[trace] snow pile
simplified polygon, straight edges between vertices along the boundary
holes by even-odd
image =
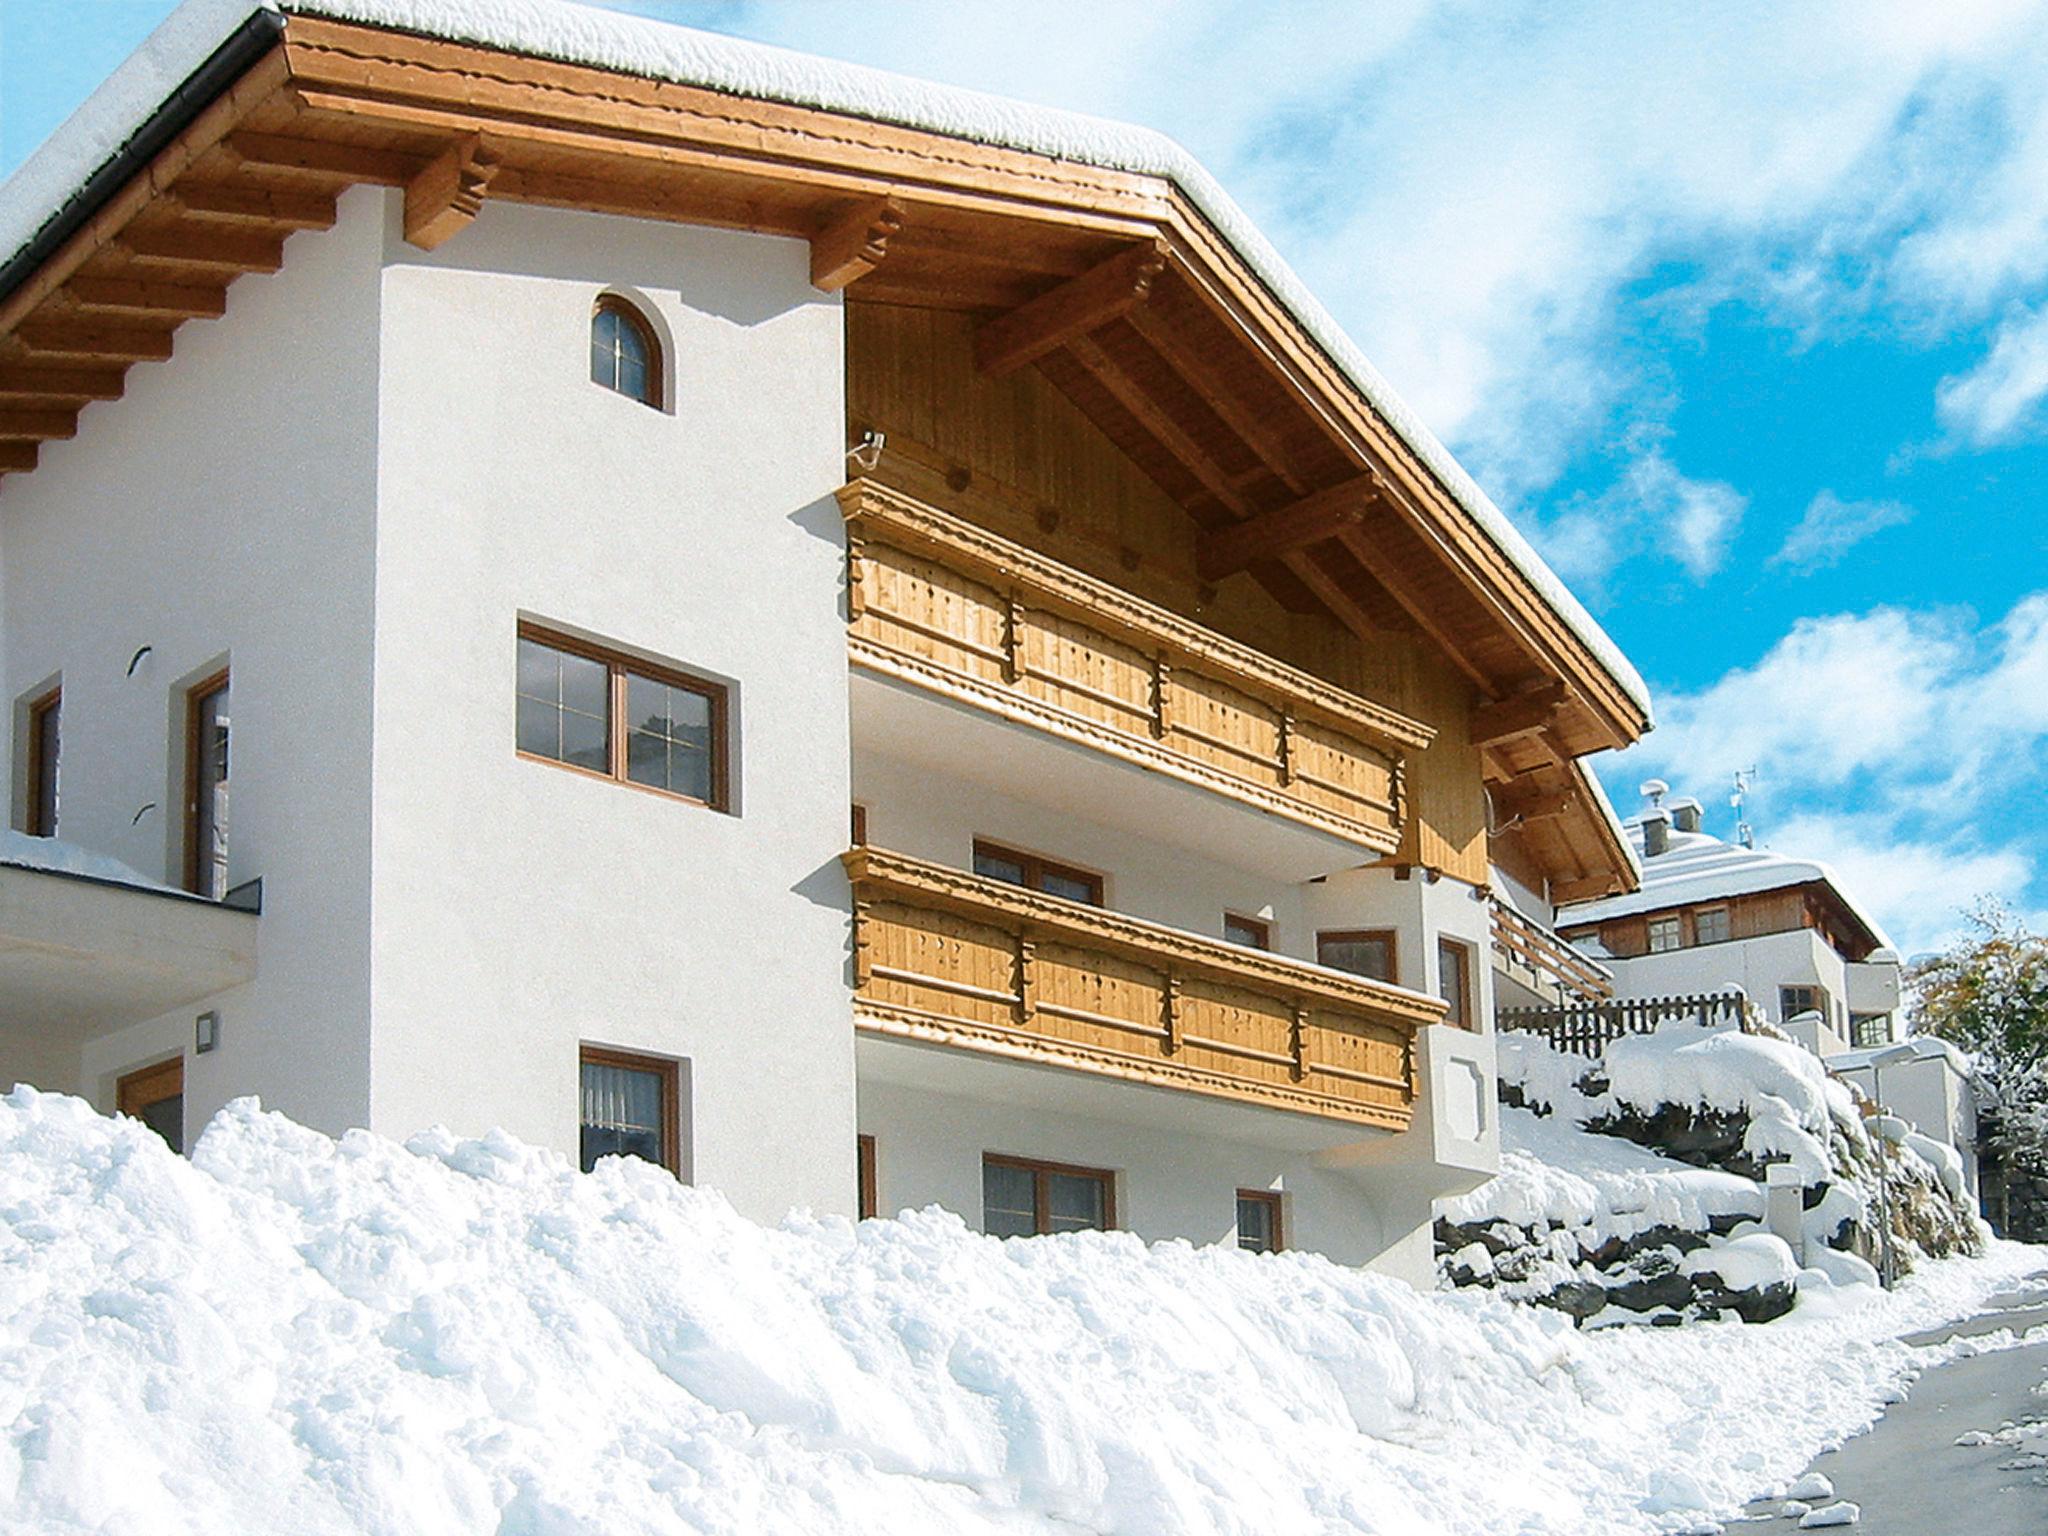
[[[0,1523],[53,1536],[90,1532],[610,1536],[614,1533],[1142,1533],[1153,1536],[1234,1531],[1651,1532],[1694,1526],[1795,1478],[1817,1451],[1867,1426],[1921,1358],[1897,1337],[1960,1315],[2039,1262],[2040,1251],[2001,1244],[1987,1259],[1926,1266],[1905,1290],[1850,1313],[1749,1328],[1575,1332],[1561,1315],[1479,1294],[1427,1295],[1305,1255],[1260,1256],[1107,1233],[1001,1243],[936,1212],[859,1225],[798,1217],[767,1231],[647,1165],[609,1161],[591,1176],[504,1137],[322,1138],[244,1102],[229,1107],[182,1162],[141,1126],[24,1088],[0,1103]]]
[[[1801,1047],[1781,1039],[1678,1022],[1612,1043],[1598,1060],[1560,1052],[1536,1034],[1512,1032],[1499,1038],[1504,1162],[1500,1176],[1467,1196],[1438,1204],[1439,1270],[1453,1286],[1484,1286],[1561,1308],[1583,1322],[1676,1322],[1729,1312],[1757,1322],[1789,1311],[1798,1294],[1819,1308],[1855,1304],[1847,1291],[1872,1285],[1887,1213],[1902,1253],[1973,1251],[1982,1237],[1961,1185],[1959,1161],[1912,1142],[1895,1146],[1867,1132],[1856,1096]],[[1791,1167],[1801,1188],[1800,1258],[1784,1240],[1763,1231],[1766,1169]]]
[[[176,889],[148,878],[122,861],[55,838],[34,836],[15,830],[0,830],[0,865],[19,867],[71,875],[159,891]]]

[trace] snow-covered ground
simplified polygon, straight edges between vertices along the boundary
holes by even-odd
[[[1304,1255],[1259,1256],[1102,1234],[1000,1243],[934,1211],[865,1224],[799,1219],[767,1231],[647,1165],[609,1162],[591,1176],[510,1140],[324,1138],[245,1103],[229,1107],[184,1162],[135,1122],[102,1119],[77,1100],[17,1089],[0,1111],[0,1529],[48,1533],[417,1532],[552,1536],[640,1533],[1286,1532],[1579,1533],[1671,1530],[1791,1482],[1817,1449],[1865,1426],[1917,1363],[1897,1335],[1964,1313],[2048,1253],[1998,1244],[1986,1258],[1925,1264],[1902,1292],[1798,1310],[1776,1323],[1580,1333],[1562,1315],[1477,1292],[1429,1295]]]

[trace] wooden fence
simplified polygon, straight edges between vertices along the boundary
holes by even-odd
[[[1556,1050],[1591,1057],[1600,1056],[1609,1042],[1633,1034],[1647,1034],[1666,1022],[1693,1022],[1703,1028],[1725,1027],[1746,1028],[1750,1020],[1747,1000],[1739,991],[1702,994],[1616,1000],[1580,1005],[1500,1010],[1497,1017],[1498,1028],[1542,1034]]]

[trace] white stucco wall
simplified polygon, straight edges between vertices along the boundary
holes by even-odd
[[[1835,1069],[1838,1076],[1854,1084],[1868,1097],[1907,1121],[1922,1134],[1955,1147],[1962,1156],[1966,1185],[1974,1195],[1978,1189],[1975,1100],[1966,1078],[1943,1057],[1931,1055],[1887,1065],[1879,1071],[1867,1066]]]
[[[223,319],[182,326],[170,362],[132,367],[123,399],[86,407],[75,440],[47,444],[34,474],[9,478],[0,506],[0,624],[9,699],[62,675],[61,835],[175,884],[182,876],[183,688],[223,664],[233,667],[230,881],[264,880],[258,979],[195,1006],[64,1053],[71,1080],[49,1062],[10,1055],[7,1037],[36,1027],[34,1021],[0,1020],[0,1080],[23,1074],[112,1107],[114,1077],[143,1063],[189,1052],[193,1014],[207,1006],[223,1013],[222,1048],[185,1062],[188,1138],[228,1097],[246,1092],[325,1130],[363,1123],[369,1114],[369,741],[381,193],[345,196],[335,229],[292,236],[281,273],[236,280]]]
[[[1399,880],[1386,868],[1361,868],[1342,871],[1305,887],[1308,920],[1316,930],[1390,928],[1396,931],[1396,984],[1434,996],[1439,995],[1439,937],[1464,941],[1471,954],[1474,1027],[1482,1033],[1492,1031],[1494,1007],[1489,909],[1474,887],[1448,877],[1430,881],[1418,870],[1409,880]]]
[[[1389,1230],[1365,1189],[1349,1172],[1318,1166],[1312,1153],[1105,1117],[1057,1112],[991,1097],[958,1097],[863,1076],[860,1092],[860,1131],[875,1137],[878,1210],[885,1215],[934,1204],[957,1214],[977,1230],[982,1224],[982,1157],[987,1152],[1101,1168],[1114,1173],[1117,1225],[1146,1239],[1234,1243],[1237,1189],[1280,1191],[1286,1244],[1354,1264],[1414,1259],[1401,1245],[1413,1229]],[[1198,1120],[1202,1106],[1197,1100],[1187,1107]]]
[[[1617,997],[1628,998],[1685,995],[1717,991],[1731,985],[1740,986],[1753,1004],[1774,1020],[1779,1016],[1779,986],[1816,985],[1826,989],[1830,1003],[1830,1027],[1840,1030],[1847,1028],[1846,962],[1811,929],[1798,929],[1752,938],[1605,961],[1615,973]]]
[[[385,209],[376,684],[373,1126],[400,1135],[439,1119],[472,1134],[497,1124],[530,1141],[575,1152],[579,1041],[687,1060],[689,1171],[762,1220],[798,1204],[850,1212],[854,1106],[847,938],[850,902],[841,866],[850,801],[840,518],[831,494],[844,478],[841,308],[811,288],[803,242],[496,203],[432,255],[401,242],[396,192]],[[525,614],[730,682],[736,738],[733,816],[514,756],[514,631]],[[636,296],[671,338],[673,409],[656,411],[592,384],[587,374],[590,307],[608,287]]]

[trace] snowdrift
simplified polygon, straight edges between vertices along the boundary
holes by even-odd
[[[1819,1447],[1865,1425],[1915,1362],[1895,1335],[1963,1312],[2041,1251],[2002,1246],[1987,1260],[1926,1266],[1908,1291],[1853,1309],[1770,1325],[1578,1334],[1562,1315],[1480,1294],[1430,1296],[1304,1255],[1259,1256],[1109,1234],[998,1242],[934,1211],[862,1224],[800,1218],[768,1231],[647,1165],[608,1161],[592,1176],[508,1139],[321,1137],[245,1102],[229,1106],[184,1162],[135,1122],[100,1118],[77,1100],[16,1089],[0,1106],[0,1528],[47,1533],[604,1533],[1199,1533],[1300,1531],[1585,1533],[1666,1530],[1789,1481]]]
[[[1499,1178],[1438,1208],[1439,1269],[1446,1281],[1552,1305],[1590,1323],[1675,1322],[1727,1314],[1762,1322],[1791,1309],[1796,1291],[1827,1292],[1841,1285],[1872,1285],[1885,1220],[1903,1261],[1979,1251],[1983,1239],[1954,1152],[1913,1134],[1896,1146],[1866,1130],[1860,1100],[1810,1053],[1785,1039],[1678,1023],[1613,1042],[1599,1059],[1561,1053],[1536,1034],[1500,1036],[1503,1166]],[[1764,1229],[1766,1169],[1789,1166],[1802,1190],[1803,1271],[1788,1244]]]

